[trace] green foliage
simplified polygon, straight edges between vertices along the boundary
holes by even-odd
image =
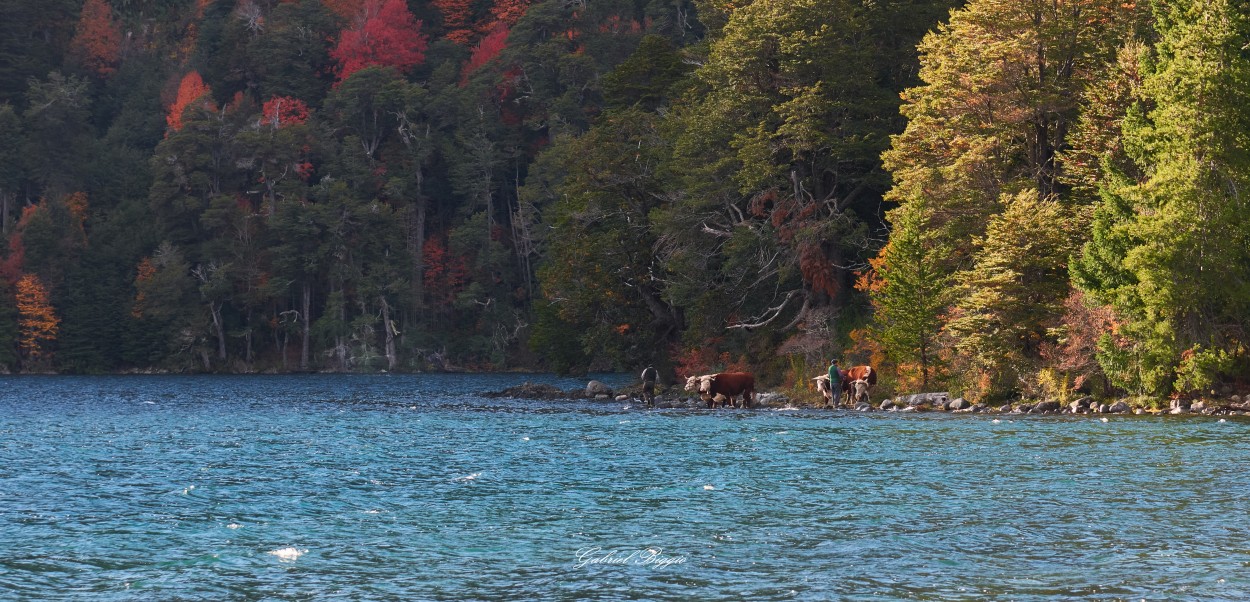
[[[946,327],[954,337],[958,359],[957,364],[971,380],[968,387],[980,397],[997,398],[1019,390],[1024,380],[1035,374],[1043,343],[1052,342],[1049,329],[1056,324],[1063,313],[1063,303],[1068,294],[1067,260],[1075,248],[1070,233],[1073,220],[1070,211],[1052,199],[1039,199],[1036,192],[1029,191],[1003,200],[1005,211],[989,220],[984,238],[979,240],[972,268],[957,275],[959,298],[955,301],[954,317]]]
[[[1095,215],[1094,238],[1086,245],[1074,281],[1104,303],[1110,303],[1124,322],[1115,340],[1102,345],[1106,369],[1120,387],[1156,394],[1166,393],[1180,370],[1175,387],[1184,390],[1207,385],[1212,378],[1230,376],[1235,363],[1221,359],[1242,353],[1250,303],[1250,224],[1245,217],[1250,206],[1240,190],[1250,181],[1250,159],[1245,132],[1250,131],[1250,65],[1243,53],[1248,22],[1245,13],[1223,1],[1186,0],[1162,5],[1157,15],[1160,39],[1143,70],[1142,99],[1128,114],[1122,127],[1126,152],[1143,175],[1138,181],[1126,181],[1108,164],[1104,202]],[[1183,360],[1184,349],[1193,356]]]
[[[875,312],[875,327],[873,331],[889,358],[903,370],[915,366],[910,372],[919,371],[921,390],[928,390],[935,377],[940,377],[943,363],[939,355],[939,338],[943,323],[942,316],[949,302],[951,278],[941,267],[948,253],[929,226],[932,217],[926,214],[924,202],[920,200],[892,211],[893,226],[889,243],[874,263],[875,273],[867,284]]]

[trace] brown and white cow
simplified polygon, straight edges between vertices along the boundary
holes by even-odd
[[[742,372],[726,372],[713,375],[709,378],[700,379],[700,389],[701,397],[709,403],[712,408],[718,397],[723,396],[731,405],[735,405],[734,398],[741,394],[744,408],[751,408],[754,391],[755,381],[753,374]]]
[[[877,382],[877,372],[869,365],[859,365],[841,372],[841,386],[843,398],[855,403],[870,402],[869,391]],[[822,394],[827,402],[832,400],[832,391],[830,387],[828,374],[814,378],[817,388]]]

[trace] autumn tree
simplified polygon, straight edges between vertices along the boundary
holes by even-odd
[[[977,238],[972,268],[957,274],[957,297],[947,329],[954,337],[956,354],[954,366],[970,382],[964,383],[970,394],[982,398],[999,398],[1033,386],[1045,344],[1055,344],[1055,328],[1064,312],[1064,302],[1068,295],[1067,261],[1077,245],[1070,235],[1073,221],[1072,211],[1052,198],[1039,198],[1037,192],[1031,190],[1003,199],[1004,211],[990,219],[984,238]]]
[[[428,39],[421,31],[422,22],[416,20],[409,11],[405,0],[366,0],[360,13],[356,15],[351,26],[342,31],[331,55],[339,64],[336,74],[340,82],[361,69],[371,66],[391,66],[404,73],[423,62]]]
[[[30,367],[42,367],[48,365],[50,349],[47,347],[56,340],[60,320],[50,302],[47,290],[38,277],[32,274],[25,274],[16,282],[16,301],[19,314],[20,344],[21,353],[25,364]]]
[[[203,106],[207,106],[212,103],[210,94],[211,90],[206,86],[198,72],[193,70],[184,75],[180,81],[176,96],[170,107],[166,118],[166,122],[169,128],[175,131],[180,130],[183,126],[184,112],[198,101],[203,101]]]
[[[1067,148],[1085,86],[1115,57],[1116,50],[1141,17],[1141,8],[1113,0],[1084,0],[1056,3],[1033,0],[974,0],[951,14],[950,21],[925,37],[919,47],[923,85],[905,91],[902,113],[909,120],[904,131],[893,138],[891,148],[883,157],[895,183],[887,198],[902,204],[924,196],[935,216],[931,227],[940,228],[953,247],[952,266],[969,258],[971,237],[982,234],[989,217],[1000,211],[1002,195],[1029,187],[1045,197],[1063,190],[1056,154]]]
[[[71,55],[87,70],[106,77],[115,73],[121,50],[121,28],[106,0],[85,0],[75,35],[70,44]]]
[[[432,4],[438,9],[442,17],[442,23],[445,38],[459,44],[467,44],[472,38],[474,34],[472,26],[473,22],[473,0],[432,0]]]

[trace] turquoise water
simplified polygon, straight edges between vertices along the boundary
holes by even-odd
[[[430,376],[0,378],[0,599],[30,600],[534,600],[894,600],[1250,600],[1250,423],[1235,419],[1111,417],[1107,423],[1088,418],[871,414],[772,410],[640,410],[615,402],[549,402],[485,399],[476,394],[518,384],[527,376]],[[585,381],[527,377],[571,389]]]

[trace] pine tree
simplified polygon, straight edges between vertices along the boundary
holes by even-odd
[[[889,242],[871,263],[873,270],[859,281],[859,287],[869,293],[874,311],[874,334],[889,358],[898,368],[901,376],[918,376],[921,391],[925,390],[941,372],[943,362],[939,356],[939,338],[943,324],[942,317],[950,296],[948,288],[951,278],[941,266],[948,251],[940,245],[934,232],[929,227],[924,201],[920,200],[894,210],[890,214],[892,229]]]
[[[1245,12],[1225,0],[1180,0],[1161,6],[1157,15],[1160,40],[1142,85],[1144,100],[1123,124],[1126,151],[1146,175],[1141,182],[1115,189],[1127,205],[1111,205],[1101,210],[1107,234],[1087,245],[1083,270],[1076,281],[1096,296],[1113,303],[1125,324],[1120,333],[1128,343],[1104,346],[1107,372],[1122,386],[1161,394],[1174,382],[1183,389],[1203,379],[1176,381],[1177,370],[1190,373],[1201,363],[1220,367],[1216,376],[1229,376],[1236,363],[1218,358],[1242,356],[1250,326],[1250,199],[1245,192],[1250,182],[1250,60],[1244,54],[1250,22]]]

